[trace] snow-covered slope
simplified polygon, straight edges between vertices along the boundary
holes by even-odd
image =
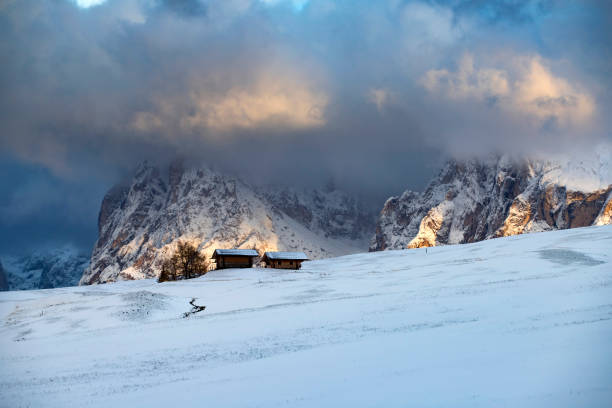
[[[612,216],[612,175],[609,163],[611,157],[602,151],[590,160],[571,160],[567,159],[529,160],[499,156],[463,161],[450,161],[422,194],[408,191],[398,197],[392,197],[385,203],[378,220],[375,235],[370,244],[371,251],[390,249],[409,248],[473,242],[491,238],[540,231],[609,224]]]
[[[263,269],[214,271],[196,280],[160,283],[150,280],[37,291],[6,292],[0,293],[0,391],[2,406],[89,407],[257,407],[373,407],[609,407],[612,400],[612,351],[609,343],[612,336],[612,225],[514,236],[465,245],[361,254],[304,263],[302,271]],[[207,306],[204,311],[184,317],[194,304]]]
[[[70,245],[50,250],[38,251],[30,255],[20,256],[5,255],[1,257],[3,262],[4,272],[9,290],[44,289],[77,285],[89,262],[89,257]]]
[[[193,242],[208,257],[217,248],[255,248],[261,253],[267,250],[303,251],[313,259],[359,252],[367,248],[369,237],[374,229],[374,216],[360,207],[356,201],[337,191],[319,192],[303,192],[254,188],[241,181],[206,168],[186,168],[178,161],[170,167],[168,177],[163,177],[157,168],[146,164],[142,165],[129,185],[114,187],[104,198],[99,217],[99,238],[93,250],[90,266],[81,279],[82,284],[100,283],[119,280],[140,279],[157,276],[164,258],[170,256],[179,240]]]

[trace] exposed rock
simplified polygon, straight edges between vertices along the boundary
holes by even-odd
[[[158,169],[145,163],[139,167],[133,179],[126,186],[111,189],[102,202],[99,219],[99,236],[92,253],[90,265],[81,279],[80,284],[92,284],[120,280],[149,278],[158,276],[162,261],[171,254],[179,240],[190,241],[209,257],[216,248],[255,248],[261,253],[267,250],[281,250],[304,251],[313,259],[362,251],[366,249],[368,240],[374,229],[375,218],[373,214],[361,208],[355,200],[338,191],[300,191],[291,189],[255,188],[235,178],[224,175],[207,168],[185,168],[180,161],[169,167],[167,177],[163,177]]]
[[[359,240],[373,232],[375,220],[371,212],[367,210],[355,199],[337,190],[327,190],[323,192],[318,190],[302,191],[291,189],[278,190],[269,188],[261,191],[266,199],[271,203],[274,210],[285,214],[311,230],[321,233],[327,237]]]
[[[594,223],[596,225],[603,225],[612,224],[612,192],[608,196],[607,200]]]
[[[567,167],[551,161],[517,160],[503,156],[490,157],[485,160],[450,161],[422,194],[408,191],[399,197],[392,197],[385,203],[377,223],[376,234],[371,241],[370,250],[398,249],[473,242],[491,238],[540,231],[607,224],[612,220],[612,185],[605,184],[608,174],[597,174],[597,168],[608,169],[608,164],[594,163],[595,170],[588,168],[572,179],[567,173]],[[584,173],[597,181],[585,183]],[[580,188],[580,181],[587,187]],[[575,165],[571,170],[577,172]]]

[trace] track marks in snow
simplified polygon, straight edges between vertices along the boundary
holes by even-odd
[[[177,387],[214,406],[225,406],[288,405],[287,401],[308,401],[310,406],[342,405],[342,392],[366,392],[384,401],[389,392],[412,386],[437,406],[459,405],[470,398],[463,390],[482,387],[466,406],[517,405],[552,406],[544,393],[565,402],[564,368],[580,363],[580,372],[592,376],[571,378],[571,387],[584,395],[566,405],[589,406],[590,390],[608,383],[609,369],[601,355],[609,352],[609,335],[612,329],[611,275],[607,245],[601,240],[576,241],[571,247],[562,240],[585,231],[563,231],[436,249],[427,255],[418,250],[355,255],[326,261],[307,262],[300,271],[245,270],[221,270],[196,280],[158,284],[152,281],[129,282],[86,288],[0,295],[0,311],[5,321],[0,330],[0,345],[0,394],[14,406],[51,402],[46,405],[63,406],[90,400],[93,406],[111,406],[112,394],[127,400],[159,403]],[[183,319],[191,298],[202,299],[194,305],[206,304],[206,311]],[[507,379],[512,380],[516,398],[502,399],[508,394]],[[440,380],[448,377],[467,379],[466,386]],[[612,233],[611,227],[591,230],[598,236]],[[354,384],[342,383],[346,379],[364,379]],[[604,398],[611,389],[601,388]]]
[[[129,321],[140,321],[149,319],[156,311],[164,310],[167,309],[168,301],[168,296],[143,290],[144,291],[130,292],[120,295],[125,306],[115,314],[122,320]]]
[[[541,258],[560,265],[570,265],[577,264],[587,266],[599,265],[605,263],[604,261],[598,260],[586,254],[570,249],[543,249],[536,252],[541,256]]]

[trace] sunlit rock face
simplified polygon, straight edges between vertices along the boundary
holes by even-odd
[[[595,222],[595,225],[601,225],[612,224],[612,195],[609,195],[606,203],[600,212]]]
[[[496,156],[481,160],[449,161],[423,193],[408,191],[398,197],[392,197],[385,203],[378,220],[375,234],[369,247],[373,251],[391,249],[427,247],[431,246],[474,242],[486,239],[525,233],[586,226],[609,224],[612,218],[612,182],[609,178],[609,157],[599,157],[593,162],[572,165],[551,161],[540,161]]]
[[[158,168],[145,164],[141,165],[130,183],[112,188],[103,200],[99,217],[99,238],[93,250],[90,266],[81,277],[81,285],[123,280],[158,277],[163,260],[172,254],[179,240],[192,242],[209,258],[215,248],[253,248],[262,253],[268,250],[303,251],[312,259],[365,251],[368,246],[368,240],[374,230],[375,215],[363,208],[356,200],[338,191],[308,191],[254,187],[234,178],[206,168],[185,168],[179,161],[169,167],[168,174],[162,174]]]

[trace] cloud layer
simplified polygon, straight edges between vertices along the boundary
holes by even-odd
[[[278,75],[264,74],[251,84],[240,86],[233,86],[220,92],[212,91],[206,87],[206,82],[191,84],[191,89],[186,93],[173,98],[168,98],[160,95],[156,98],[152,111],[136,112],[130,124],[131,129],[144,133],[155,131],[170,133],[180,132],[191,133],[199,133],[213,139],[227,136],[228,131],[273,128],[289,130],[316,128],[325,125],[324,114],[328,99],[324,91],[307,86],[308,79],[299,78],[287,78],[283,72]]]
[[[444,150],[444,146],[478,143],[492,113],[481,106],[488,105],[509,129],[518,122],[529,138],[547,139],[551,131],[601,137],[605,126],[598,127],[596,112],[608,108],[580,77],[604,72],[580,72],[580,62],[560,44],[554,49],[541,46],[544,24],[573,12],[585,20],[601,6],[596,3],[564,8],[552,1],[533,1],[518,5],[513,2],[429,1],[397,2],[252,0],[202,1],[178,1],[110,0],[80,8],[70,1],[40,2],[26,0],[2,5],[3,60],[8,62],[2,67],[3,147],[22,157],[68,174],[76,155],[101,155],[105,165],[126,165],[145,156],[176,149],[176,153],[193,152],[194,146],[205,150],[218,141],[239,143],[244,137],[278,141],[279,132],[287,144],[295,137],[308,137],[316,144],[324,137],[328,148],[369,150],[372,143],[397,143],[400,133],[405,147]],[[471,125],[455,133],[453,120],[448,128],[440,127],[434,117],[464,116],[469,116]],[[355,124],[365,120],[388,128],[383,132],[355,132]],[[521,32],[534,30],[533,39]],[[351,132],[350,141],[342,133]]]
[[[554,75],[549,68],[548,63],[538,56],[507,56],[499,63],[501,67],[476,67],[473,56],[466,53],[461,59],[455,72],[444,69],[433,69],[426,72],[421,81],[426,89],[437,96],[458,103],[477,105],[485,104],[497,110],[496,114],[501,114],[520,123],[528,123],[535,135],[546,125],[555,124],[555,130],[559,132],[572,132],[577,135],[581,135],[582,131],[593,125],[596,106],[593,96],[581,89],[579,84],[571,82],[564,78]]]
[[[363,196],[376,208],[388,195],[423,186],[442,159],[449,155],[494,150],[561,150],[610,140],[610,76],[612,53],[610,6],[603,1],[422,0],[418,1],[312,0],[113,0],[88,2],[20,0],[0,3],[0,124],[0,149],[12,161],[48,171],[61,183],[109,185],[144,159],[169,160],[179,153],[263,182],[317,185],[331,180]]]

